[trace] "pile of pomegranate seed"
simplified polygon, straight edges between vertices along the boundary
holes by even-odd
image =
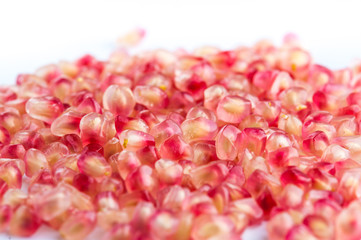
[[[115,51],[107,61],[100,61],[89,55],[75,61],[42,67],[33,74],[20,74],[14,86],[0,88],[0,201],[0,230],[14,236],[31,236],[43,224],[58,231],[63,238],[69,240],[85,239],[94,229],[103,231],[104,240],[145,239],[200,240],[207,239],[237,240],[248,227],[267,221],[268,236],[270,240],[317,239],[355,240],[361,238],[361,63],[341,70],[332,70],[314,63],[309,53],[300,47],[296,39],[289,34],[279,48],[264,40],[251,47],[240,47],[226,52],[212,47],[199,48],[193,52],[156,50],[133,55],[122,49]]]

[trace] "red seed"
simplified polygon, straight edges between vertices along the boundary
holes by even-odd
[[[48,96],[47,97],[43,97],[33,98],[29,99],[27,103],[26,104],[26,111],[30,116],[34,118],[45,122],[51,124],[63,111],[64,110],[63,105],[60,100],[54,97]]]
[[[20,207],[16,209],[10,221],[9,228],[9,233],[12,235],[22,237],[28,237],[32,235],[37,231],[41,224],[41,221],[37,216],[36,212],[32,209],[26,205],[21,205]]]
[[[78,167],[81,172],[89,175],[97,179],[103,179],[103,178],[111,176],[111,168],[110,166],[106,161],[103,156],[96,152],[89,151],[82,154],[79,158],[77,163]]]
[[[120,115],[118,114],[120,114],[128,116],[133,110],[134,106],[135,106],[135,102],[132,91],[127,87],[124,87],[116,85],[110,85],[105,91],[103,97],[103,105],[105,109],[110,111],[114,114]]]

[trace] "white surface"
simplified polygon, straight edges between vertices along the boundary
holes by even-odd
[[[206,44],[217,45],[225,48],[229,48],[242,44],[251,44],[262,38],[268,38],[280,43],[284,33],[293,32],[299,35],[303,43],[313,54],[318,62],[331,67],[344,67],[357,57],[361,57],[361,35],[359,31],[361,1],[284,1],[276,0],[232,1],[228,0],[216,1],[207,0],[197,1],[188,0],[176,1],[139,1],[115,1],[99,0],[95,1],[73,0],[54,1],[38,0],[28,1],[8,0],[0,0],[0,84],[9,84],[14,82],[16,75],[20,72],[32,72],[39,66],[64,59],[71,60],[85,53],[91,53],[99,57],[104,58],[109,54],[117,37],[128,30],[138,26],[146,29],[148,34],[141,47],[145,48],[164,47],[170,49],[181,47],[189,49]]]
[[[227,0],[217,1],[137,1],[77,1],[73,0],[51,1],[28,1],[0,0],[0,85],[13,83],[18,73],[32,72],[39,66],[64,60],[72,60],[86,53],[90,53],[100,58],[105,58],[114,47],[115,40],[122,34],[135,27],[141,27],[147,30],[147,37],[141,45],[142,49],[156,48],[160,47],[171,49],[182,47],[189,49],[206,44],[229,48],[242,44],[251,44],[262,38],[267,38],[279,43],[285,33],[293,32],[299,35],[304,46],[308,48],[318,62],[332,68],[341,68],[347,66],[357,57],[361,57],[361,35],[359,31],[361,1],[282,1],[278,0],[250,1],[231,1]],[[244,240],[260,240],[265,238],[264,226],[255,230],[246,231]],[[31,240],[51,240],[60,238],[57,234],[43,228]],[[9,239],[4,235],[0,235],[0,239]],[[11,238],[17,240],[22,238]]]

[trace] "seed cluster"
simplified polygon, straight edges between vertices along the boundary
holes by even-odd
[[[266,41],[259,42],[253,46],[224,51],[211,47],[202,47],[192,52],[156,50],[133,55],[122,49],[115,51],[107,61],[100,61],[89,55],[75,61],[42,67],[33,74],[20,74],[15,86],[0,87],[0,230],[15,236],[32,236],[42,224],[57,230],[65,240],[85,239],[96,227],[104,231],[104,240],[149,239],[238,240],[246,228],[266,220],[269,240],[316,239],[352,240],[361,238],[361,140],[360,130],[361,110],[361,62],[349,68],[334,71],[314,63],[309,53],[300,47],[294,36],[288,35],[281,46],[277,47]]]

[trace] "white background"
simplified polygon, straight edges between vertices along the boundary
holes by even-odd
[[[281,1],[277,0],[253,1],[189,1],[185,0],[177,1],[81,1],[73,0],[51,1],[29,1],[0,0],[0,84],[9,84],[14,82],[17,74],[23,72],[32,72],[39,66],[49,63],[55,63],[61,60],[71,60],[85,53],[90,53],[104,59],[115,46],[115,40],[122,34],[136,27],[141,27],[147,29],[147,37],[140,47],[145,48],[163,47],[169,49],[180,47],[190,49],[206,44],[229,48],[242,44],[251,44],[262,38],[268,38],[278,44],[286,33],[293,32],[299,35],[303,44],[311,51],[318,62],[329,67],[338,68],[347,66],[356,58],[361,56],[361,5],[360,1]]]
[[[64,1],[24,1],[0,0],[0,85],[14,83],[17,73],[28,73],[34,71],[39,66],[64,60],[72,60],[86,53],[90,53],[104,60],[115,46],[115,41],[119,36],[136,27],[141,27],[147,30],[147,35],[140,48],[145,49],[162,47],[168,49],[185,48],[190,50],[201,45],[214,45],[227,49],[243,44],[249,45],[262,38],[268,38],[279,44],[285,33],[292,32],[300,36],[301,41],[312,53],[316,61],[331,68],[341,68],[347,66],[355,59],[361,56],[361,1],[355,1],[237,1],[136,1]],[[260,234],[249,234],[245,239],[261,239]],[[57,239],[56,233],[42,239]],[[32,239],[41,239],[43,232]],[[8,239],[3,234],[0,239]]]

